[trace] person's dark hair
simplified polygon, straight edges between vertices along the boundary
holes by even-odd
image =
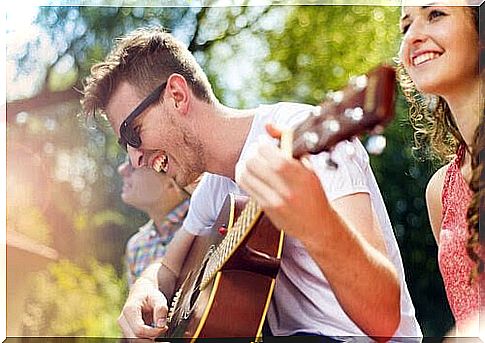
[[[485,28],[485,17],[484,4],[475,10],[475,22],[479,30],[479,42],[480,50],[479,67],[481,78],[481,108],[480,113],[481,115],[480,122],[476,130],[474,138],[474,143],[472,147],[472,157],[471,161],[472,175],[469,185],[473,193],[473,197],[467,212],[467,216],[469,236],[467,243],[467,252],[470,257],[475,263],[470,276],[471,283],[477,278],[478,274],[483,273],[484,267],[483,255],[484,249],[483,243],[484,233],[479,231],[481,226],[483,230],[483,219],[480,219],[480,213],[485,207],[485,192],[484,188],[485,182],[485,107],[484,99],[485,75]]]
[[[472,169],[472,176],[469,185],[473,193],[472,199],[467,212],[467,217],[469,237],[467,241],[466,249],[469,256],[475,263],[470,276],[471,281],[475,280],[478,275],[484,271],[484,262],[482,257],[483,249],[483,233],[480,235],[480,228],[482,220],[480,220],[480,210],[483,210],[485,205],[485,195],[484,191],[485,177],[484,158],[485,160],[485,121],[483,115],[475,135],[475,143],[472,150],[472,159],[471,163]],[[481,112],[485,117],[485,111]]]

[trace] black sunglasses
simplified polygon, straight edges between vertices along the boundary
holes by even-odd
[[[162,92],[166,86],[166,82],[165,82],[159,86],[139,104],[121,124],[119,130],[120,137],[118,140],[118,144],[127,152],[127,144],[134,148],[139,148],[141,145],[141,139],[139,135],[131,125],[136,118],[141,114],[151,105],[160,98]]]

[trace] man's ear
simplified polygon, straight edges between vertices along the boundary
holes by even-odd
[[[188,109],[188,105],[190,100],[191,92],[190,88],[185,78],[179,74],[175,73],[171,74],[167,81],[166,91],[169,95],[168,100],[172,103],[168,103],[173,107],[182,114],[186,114]]]

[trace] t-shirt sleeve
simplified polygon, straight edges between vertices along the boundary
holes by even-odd
[[[188,212],[182,226],[188,232],[194,235],[203,235],[210,230],[218,215],[223,203],[225,196],[228,192],[223,181],[223,177],[212,174],[205,173],[198,185],[192,194]]]
[[[318,109],[312,105],[287,102],[282,102],[277,104],[276,108],[274,110],[274,114],[272,118],[273,123],[278,129],[293,128],[304,120],[309,117],[311,113]],[[286,114],[291,113],[291,116]]]
[[[368,185],[369,159],[367,152],[358,139],[354,138],[353,140],[341,142],[335,146],[334,150],[330,153],[325,152],[318,155],[311,156],[310,160],[322,184],[328,198],[331,201],[341,197],[357,193],[371,193]],[[328,161],[329,158],[337,164],[336,168],[329,166]]]

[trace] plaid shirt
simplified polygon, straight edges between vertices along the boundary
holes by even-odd
[[[158,230],[152,219],[141,227],[137,233],[130,238],[127,244],[126,251],[125,261],[127,272],[129,288],[135,281],[150,264],[160,259],[165,254],[167,245],[172,239],[175,233],[182,225],[184,219],[188,211],[189,203],[188,198],[180,204],[168,214]]]

